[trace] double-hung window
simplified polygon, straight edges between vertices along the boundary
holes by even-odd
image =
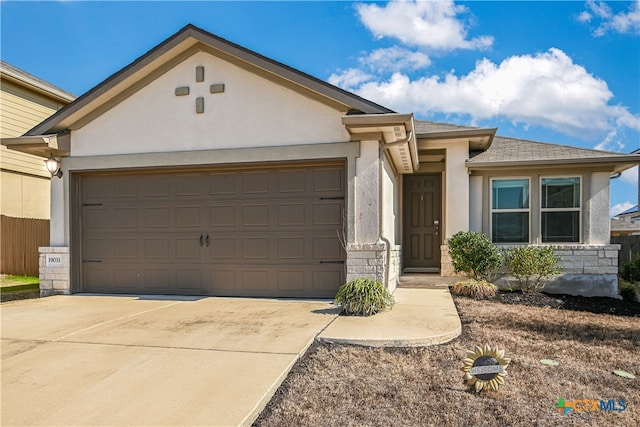
[[[568,177],[546,178],[542,177],[541,182],[541,226],[542,242],[580,242],[580,202],[581,194],[579,177]]]
[[[511,179],[492,179],[491,184],[492,188],[491,205],[491,225],[492,241],[496,243],[529,243],[530,223],[530,182],[528,178],[513,178]]]

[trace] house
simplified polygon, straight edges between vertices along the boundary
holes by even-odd
[[[448,275],[453,273],[446,245],[448,237],[461,230],[485,231],[499,245],[550,244],[564,257],[565,270],[552,287],[563,291],[610,296],[616,294],[617,246],[609,244],[609,177],[640,162],[640,156],[590,150],[498,137],[495,128],[477,128],[416,120],[412,114],[401,114],[189,25],[22,136],[2,141],[8,148],[47,157],[52,153],[60,158],[61,178],[52,180],[51,246],[42,248],[41,290],[43,294],[83,292],[186,294],[283,297],[332,297],[343,281],[363,275],[379,279],[393,290],[402,272],[433,272]]]
[[[0,138],[7,138],[20,136],[75,99],[73,95],[1,60],[0,63]],[[22,152],[11,150],[2,145],[0,151],[1,196],[0,214],[20,218],[30,218],[49,219],[50,175],[46,168],[42,158]]]
[[[0,150],[0,232],[2,236],[0,244],[0,268],[2,273],[26,275],[38,275],[38,247],[49,243],[50,185],[51,175],[47,170],[42,158],[29,154],[8,149],[2,144]],[[0,61],[0,137],[5,138],[18,137],[72,101],[75,97],[71,94],[3,61]]]

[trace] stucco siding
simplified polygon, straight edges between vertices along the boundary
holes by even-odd
[[[257,147],[262,147],[349,141],[349,136],[341,122],[342,113],[201,51],[187,59],[82,128],[72,132],[72,156],[81,156]],[[204,82],[196,83],[195,78],[195,66],[204,66],[205,73]],[[209,93],[210,84],[225,84],[223,93]],[[204,99],[204,113],[196,114],[196,100],[199,96]],[[189,86],[189,95],[175,96],[175,88]]]
[[[49,186],[50,180],[31,176],[22,175],[6,171],[0,172],[0,213],[4,215],[20,218],[26,218],[49,219],[49,207],[50,195]]]

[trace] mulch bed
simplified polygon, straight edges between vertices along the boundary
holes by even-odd
[[[635,317],[640,317],[640,303],[625,300],[602,297],[582,297],[578,296],[536,293],[508,292],[503,291],[498,293],[492,300],[506,304],[514,304],[538,307],[548,307],[556,309],[596,313]]]

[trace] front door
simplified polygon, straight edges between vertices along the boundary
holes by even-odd
[[[440,272],[440,251],[441,239],[440,235],[441,221],[441,174],[427,174],[425,175],[405,175],[404,177],[403,212],[403,270],[407,272]]]

